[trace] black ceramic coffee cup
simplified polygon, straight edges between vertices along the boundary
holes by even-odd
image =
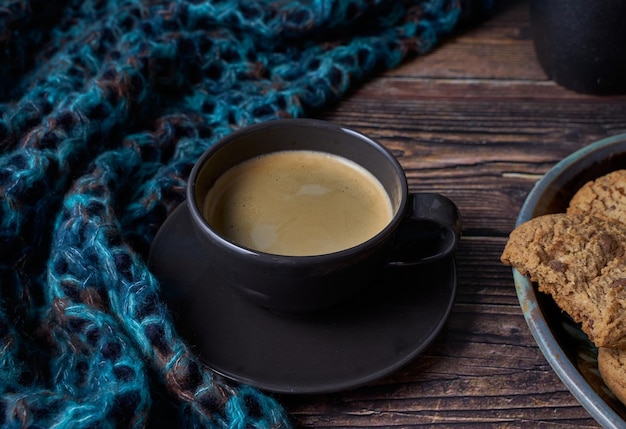
[[[622,0],[603,0],[599,1],[581,0],[531,0],[530,5],[531,27],[535,50],[541,66],[550,78],[562,86],[580,93],[597,94],[626,94],[626,16],[626,3]]]
[[[206,262],[227,283],[261,306],[280,311],[293,312],[313,311],[339,304],[363,290],[383,267],[391,265],[424,264],[452,255],[460,236],[460,216],[456,206],[447,198],[438,194],[409,194],[403,169],[393,155],[378,143],[359,133],[331,123],[309,119],[286,119],[272,121],[244,128],[229,135],[201,155],[190,175],[187,190],[187,198],[191,221],[206,258]],[[383,230],[373,237],[353,247],[331,253],[307,256],[287,256],[267,253],[244,247],[225,238],[204,218],[203,211],[206,196],[218,178],[232,167],[253,158],[270,153],[284,150],[304,150],[325,152],[346,158],[365,168],[380,181],[391,201],[393,212],[392,219]]]

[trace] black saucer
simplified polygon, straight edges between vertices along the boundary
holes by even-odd
[[[181,333],[195,348],[201,359],[217,372],[232,379],[269,391],[284,393],[324,393],[348,389],[365,384],[393,372],[414,358],[430,344],[442,328],[452,308],[456,290],[456,273],[454,257],[422,267],[396,267],[385,270],[372,288],[358,300],[334,309],[308,316],[277,314],[249,302],[207,269],[190,223],[186,203],[182,203],[167,219],[154,239],[149,260],[150,268],[160,281]],[[189,290],[195,290],[194,298],[189,297]],[[202,290],[202,300],[198,296],[198,287]]]

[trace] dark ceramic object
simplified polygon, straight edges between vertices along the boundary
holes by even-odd
[[[572,319],[560,310],[548,295],[538,292],[536,286],[514,269],[513,274],[518,297],[527,322],[533,335],[546,358],[557,374],[572,393],[595,419],[605,428],[626,428],[626,407],[615,398],[604,384],[598,373],[597,366],[597,350]],[[517,225],[544,214],[565,212],[570,200],[577,190],[587,182],[615,170],[626,168],[626,135],[619,135],[592,144],[569,156],[553,167],[534,187],[528,196],[517,219]]]
[[[229,135],[202,155],[191,172],[187,190],[187,200],[192,223],[205,256],[206,266],[211,265],[224,282],[235,287],[246,296],[262,306],[281,311],[296,312],[317,310],[338,304],[353,296],[371,282],[379,270],[388,263],[403,264],[431,262],[449,256],[456,246],[460,233],[460,218],[457,208],[449,199],[437,194],[409,194],[404,173],[396,159],[381,145],[358,133],[327,122],[307,119],[290,119],[267,122],[246,128]],[[346,157],[367,169],[380,180],[391,199],[395,214],[387,227],[373,238],[353,248],[334,253],[316,256],[285,256],[269,254],[242,247],[223,238],[213,230],[203,217],[200,208],[209,189],[218,177],[231,167],[247,159],[263,154],[281,150],[319,150]],[[397,239],[402,229],[402,240]]]
[[[245,298],[216,274],[215,269],[206,265],[191,223],[185,201],[168,217],[153,241],[149,261],[150,270],[158,277],[164,295],[175,318],[177,328],[201,359],[215,371],[231,379],[274,392],[297,394],[318,394],[345,390],[366,384],[394,372],[412,360],[433,342],[444,326],[454,304],[456,285],[455,261],[452,256],[427,264],[389,267],[382,270],[363,293],[346,303],[312,314],[286,314],[267,310]]]
[[[562,86],[581,93],[600,94],[626,94],[626,4],[623,0],[530,0],[530,12],[533,40],[539,61],[548,76]]]

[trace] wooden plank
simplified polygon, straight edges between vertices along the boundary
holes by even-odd
[[[490,80],[473,77],[459,78],[433,78],[413,76],[394,76],[384,75],[354,92],[357,98],[374,99],[391,98],[398,101],[413,100],[430,101],[434,99],[448,99],[452,100],[477,99],[485,102],[498,101],[507,101],[512,102],[519,101],[554,102],[556,98],[561,103],[583,102],[591,104],[604,104],[608,101],[615,102],[626,102],[626,96],[593,96],[579,94],[561,87],[549,80],[538,81],[519,79],[503,80]],[[413,64],[419,64],[417,59]]]

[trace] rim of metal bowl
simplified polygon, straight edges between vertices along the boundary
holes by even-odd
[[[538,304],[536,291],[529,279],[513,268],[513,276],[517,294],[524,316],[532,334],[542,352],[557,375],[583,407],[605,428],[622,428],[626,423],[622,417],[601,398],[570,360],[554,336]],[[536,183],[524,202],[516,222],[516,226],[530,219],[541,196],[545,189],[567,170],[584,159],[588,158],[592,153],[603,150],[617,143],[626,141],[626,133],[600,140],[585,147],[571,154],[559,162],[551,169]]]

